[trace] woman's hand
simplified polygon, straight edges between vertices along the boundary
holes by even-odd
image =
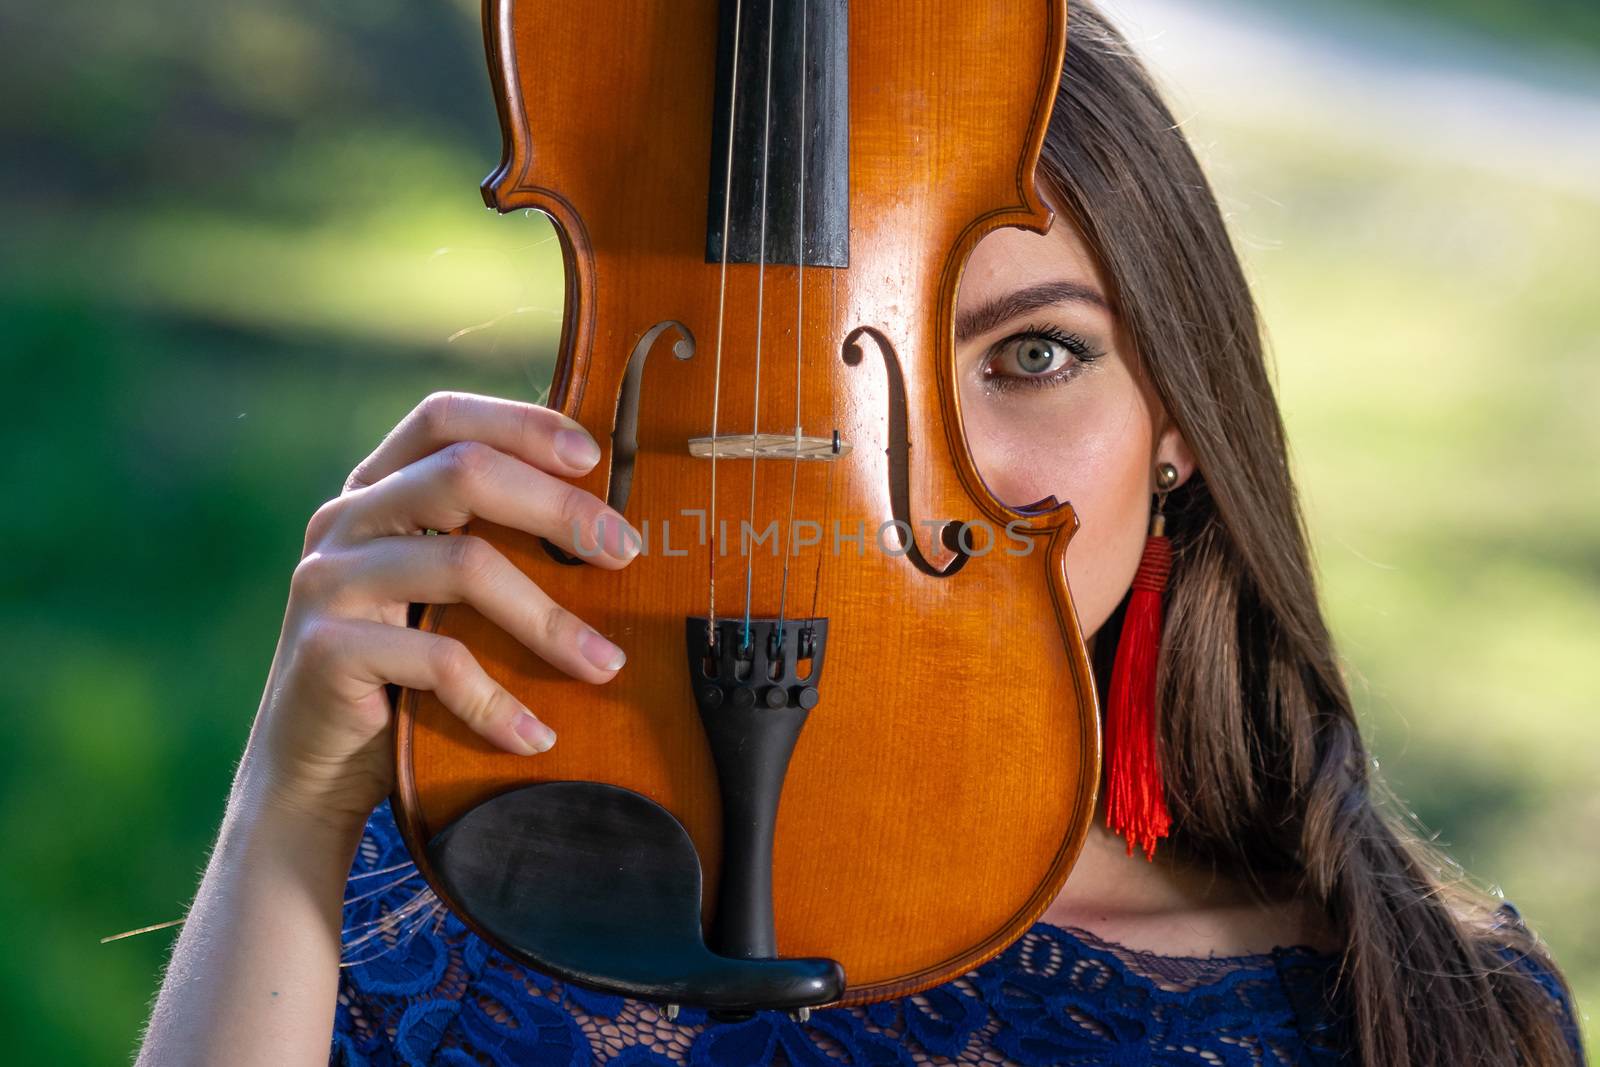
[[[554,744],[554,734],[487,674],[464,645],[453,639],[406,628],[411,603],[467,603],[557,668],[584,681],[603,684],[623,666],[624,652],[550,598],[490,544],[474,536],[417,536],[425,530],[453,530],[476,517],[541,536],[607,570],[626,566],[640,543],[622,517],[599,499],[563,480],[589,471],[601,456],[598,446],[576,423],[545,407],[466,394],[442,393],[427,397],[349,477],[341,494],[318,509],[308,526],[302,560],[294,572],[282,634],[238,780],[253,801],[346,826],[359,826],[392,787],[388,683],[432,692],[476,733],[505,751],[532,756]]]
[[[639,542],[616,512],[564,480],[593,468],[600,450],[577,425],[546,408],[468,395],[439,393],[417,407],[353,473],[341,494],[312,517],[265,693],[207,869],[174,950],[141,1052],[139,1064],[326,1064],[339,976],[343,887],[368,814],[391,788],[389,683],[432,691],[473,729],[500,748],[532,756],[554,740],[537,718],[493,681],[460,642],[405,628],[411,602],[468,603],[558,668],[589,682],[605,682],[623,665],[622,652],[552,600],[486,542],[471,536],[415,536],[426,529],[450,530],[476,517],[535,533],[610,570],[625,566]]]

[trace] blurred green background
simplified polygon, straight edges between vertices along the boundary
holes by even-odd
[[[1,661],[9,686],[0,756],[0,805],[7,873],[0,881],[0,988],[12,1063],[116,1063],[132,1055],[171,932],[100,945],[101,936],[179,916],[193,890],[266,674],[307,516],[411,404],[438,387],[542,398],[560,319],[560,259],[543,220],[486,213],[475,188],[499,152],[474,3],[147,0],[139,5],[8,5],[0,15],[0,353],[8,386],[0,465],[8,497]],[[1262,302],[1332,621],[1382,770],[1423,824],[1483,883],[1501,887],[1552,945],[1585,1006],[1600,1003],[1600,717],[1595,714],[1600,605],[1599,395],[1600,391],[1600,28],[1592,2],[1344,0],[1333,4],[1249,6],[1122,0],[1111,7],[1162,78],[1217,184]]]

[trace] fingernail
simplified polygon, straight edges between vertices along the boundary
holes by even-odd
[[[638,531],[623,520],[619,533],[620,541],[614,554],[621,562],[629,562],[639,554],[642,548],[643,540]]]
[[[625,653],[617,646],[593,629],[588,629],[578,638],[578,647],[583,656],[597,668],[608,671],[620,669],[626,661]]]
[[[600,459],[601,451],[597,443],[584,431],[565,428],[557,431],[554,437],[554,448],[559,458],[570,466],[586,470],[592,468]]]
[[[554,745],[556,738],[554,732],[540,722],[530,713],[524,712],[514,721],[513,730],[534,754],[547,751]]]
[[[620,562],[627,563],[641,552],[643,541],[642,536],[624,519],[613,513],[608,513],[599,520],[597,531],[598,542],[606,553]]]

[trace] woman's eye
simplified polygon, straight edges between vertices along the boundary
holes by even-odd
[[[983,369],[983,378],[991,387],[1038,386],[1053,384],[1074,376],[1082,367],[1098,357],[1081,338],[1055,330],[1029,330],[997,344]]]
[[[1055,369],[1063,362],[1067,354],[1056,342],[1043,338],[1026,338],[1013,344],[1014,361],[1019,371],[1031,375],[1042,374]]]

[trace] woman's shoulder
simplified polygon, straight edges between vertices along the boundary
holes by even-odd
[[[1525,922],[1519,910],[1510,901],[1501,901],[1488,921],[1486,938],[1506,965],[1533,979],[1543,992],[1545,1009],[1557,1019],[1577,1064],[1581,1065],[1587,1062],[1582,1045],[1576,1005],[1571,990],[1548,950]]]
[[[820,1009],[803,1022],[783,1012],[762,1012],[740,1023],[716,1023],[687,1008],[671,1022],[653,1005],[572,987],[511,961],[477,938],[436,899],[414,870],[385,804],[370,821],[348,883],[345,914],[345,951],[333,1051],[334,1063],[491,1063],[744,1064],[783,1058],[793,1063],[830,1063],[844,1050],[853,1062],[908,1064],[936,1059],[975,1062],[999,1058],[1026,1063],[1098,1062],[1180,1049],[1210,1049],[1224,1063],[1244,1045],[1281,1050],[1277,1063],[1338,1064],[1349,1046],[1342,1014],[1333,1007],[1338,957],[1303,946],[1250,955],[1198,958],[1135,951],[1071,927],[1039,923],[997,957],[959,979],[915,995],[861,1007]]]

